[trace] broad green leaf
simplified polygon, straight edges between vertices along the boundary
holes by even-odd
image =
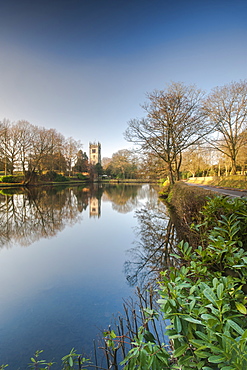
[[[191,339],[190,342],[194,346],[198,348],[204,346],[205,348],[208,346],[206,346],[204,341],[199,339]]]
[[[234,339],[230,337],[230,333],[228,332],[224,332],[224,334],[218,333],[218,335],[221,339],[222,337],[222,346],[224,349],[225,353],[229,353],[231,350],[232,346],[232,342],[234,342]]]
[[[167,303],[167,299],[159,299],[158,298],[157,303],[164,305],[163,304]]]
[[[233,265],[232,268],[241,268],[246,266],[243,264],[239,265]]]
[[[189,365],[189,368],[191,368],[193,364],[194,365],[193,361],[195,360],[194,356],[188,355],[183,355],[185,356],[181,356],[178,360],[179,365]],[[182,366],[182,367],[178,367],[178,369],[183,369],[188,367]]]
[[[208,358],[211,354],[211,353],[199,350],[196,350],[195,353],[197,357],[202,358]]]
[[[203,292],[204,296],[212,303],[213,303],[213,305],[217,307],[217,300],[216,296],[213,291],[209,288],[206,288]]]
[[[246,329],[242,335],[241,339],[247,339],[247,331]]]
[[[217,293],[218,299],[222,299],[224,288],[224,287],[223,283],[220,283],[217,287]]]
[[[209,304],[205,306],[205,307],[210,309],[212,314],[216,317],[219,317],[220,316],[220,312],[219,309],[215,308],[212,303]]]
[[[144,337],[147,342],[150,342],[155,343],[155,338],[153,334],[147,330],[146,330],[144,334]]]
[[[175,300],[171,299],[168,300],[168,301],[172,307],[176,307],[176,303]]]
[[[212,315],[208,314],[203,314],[201,315],[202,319],[207,320],[213,320],[217,322],[218,321],[220,320],[216,317]]]
[[[241,303],[239,302],[235,302],[236,307],[238,311],[245,315],[247,314],[247,310],[245,306]]]
[[[73,359],[70,355],[69,360],[69,364],[72,368],[73,366]]]
[[[218,283],[218,279],[217,278],[213,278],[212,283],[213,281],[213,287],[215,288],[216,287]]]
[[[180,334],[176,334],[174,335],[169,335],[169,339],[174,339],[183,338],[184,336]]]
[[[192,299],[189,306],[190,308],[190,313],[192,311],[196,303],[196,300],[194,299]]]
[[[209,362],[216,363],[221,363],[225,361],[225,357],[221,355],[217,355],[215,356],[210,356],[208,359]]]
[[[200,338],[207,342],[209,339],[205,333],[198,331],[196,331],[196,335]]]
[[[221,348],[214,345],[210,343],[209,342],[207,347],[212,351],[212,352],[217,354],[225,352],[221,349]]]
[[[188,294],[192,295],[197,288],[197,286],[195,285],[193,285],[190,290],[190,293]]]
[[[231,308],[229,304],[224,304],[221,310],[222,314],[226,312],[231,310]]]
[[[180,333],[182,329],[181,321],[179,317],[177,315],[174,320],[174,327],[177,332]]]
[[[168,365],[168,361],[169,355],[168,353],[164,353],[163,351],[161,352],[157,352],[156,355],[159,360],[167,365]]]
[[[146,351],[144,349],[140,349],[140,362],[143,368],[144,368],[145,362],[146,364],[147,355]]]
[[[178,357],[184,354],[188,348],[188,344],[187,343],[183,345],[176,349],[173,354],[174,357]]]
[[[228,319],[230,320],[227,320],[228,324],[238,333],[241,335],[244,333],[244,330],[236,323],[232,320]]]
[[[202,324],[203,323],[199,320],[193,318],[189,316],[185,316],[181,318],[184,318],[182,319],[192,323],[198,324]]]
[[[114,330],[111,330],[110,334],[111,338],[116,338],[116,334],[115,334]]]

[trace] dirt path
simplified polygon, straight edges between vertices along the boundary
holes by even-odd
[[[192,183],[187,183],[188,185],[193,186],[198,186],[204,188],[204,189],[214,191],[219,193],[225,195],[232,197],[247,197],[247,190],[230,189],[228,188],[218,187],[205,185],[201,185]]]

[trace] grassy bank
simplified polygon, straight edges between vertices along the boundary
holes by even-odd
[[[38,180],[37,182],[27,185],[29,186],[33,186],[54,185],[58,185],[65,184],[63,185],[83,184],[87,184],[92,181],[88,179],[86,179],[82,180],[75,177],[66,177],[66,181],[42,181]],[[158,180],[142,179],[104,179],[102,180],[93,181],[96,183],[113,184],[123,183],[132,184],[155,183],[158,184]],[[4,182],[0,181],[0,188],[5,188],[9,187],[16,188],[26,186],[21,182]]]
[[[233,188],[241,189],[246,190],[247,188],[247,176],[243,175],[230,175],[228,176],[224,176],[204,177],[192,177],[187,180],[187,182],[196,184],[209,185],[222,187]]]

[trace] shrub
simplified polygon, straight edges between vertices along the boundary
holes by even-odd
[[[64,176],[60,174],[57,174],[57,175],[54,181],[57,182],[65,182],[70,180]]]
[[[88,177],[80,173],[78,173],[77,176],[78,179],[83,180],[87,180],[88,178]]]
[[[230,219],[233,215],[237,219],[238,225],[238,229],[236,232],[236,236],[241,242],[243,247],[247,249],[247,198],[233,198],[221,196],[217,196],[207,201],[207,204],[202,207],[201,213],[203,221],[201,225],[199,225],[198,229],[201,234],[202,241],[207,239],[207,235],[210,230],[215,229],[216,231],[221,230],[221,236],[226,237],[222,228],[222,224],[224,224],[225,220]]]
[[[1,178],[1,182],[6,183],[20,183],[23,179],[24,178],[20,176],[8,175],[6,176],[2,176]]]
[[[127,355],[124,362],[126,370],[143,369],[179,369],[188,370],[192,368],[200,370],[243,370],[247,368],[247,298],[245,294],[247,275],[247,252],[242,247],[244,237],[239,234],[241,227],[243,212],[235,206],[235,213],[222,216],[217,225],[208,230],[206,243],[204,247],[200,246],[195,250],[186,242],[178,243],[178,255],[173,255],[177,261],[175,265],[162,273],[162,280],[160,284],[160,297],[159,302],[164,321],[169,323],[165,334],[169,336],[170,346],[167,350],[164,345],[160,347],[153,341],[145,341],[140,333],[134,345],[135,346]],[[209,204],[210,209],[214,206]]]
[[[198,217],[203,206],[207,203],[208,199],[216,196],[215,192],[210,191],[196,186],[191,186],[186,184],[182,182],[178,182],[173,185],[171,192],[168,197],[168,201],[175,211],[177,215],[180,219],[184,219],[186,223],[190,225],[193,221],[198,220]]]
[[[40,176],[40,179],[44,181],[60,182],[64,182],[69,180],[64,176],[55,172],[56,171],[48,171],[47,173]]]

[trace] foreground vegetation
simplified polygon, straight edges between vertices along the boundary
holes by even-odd
[[[171,258],[171,266],[160,273],[158,290],[159,296],[158,303],[161,308],[157,311],[152,307],[143,309],[143,323],[139,327],[134,339],[128,332],[124,335],[120,335],[117,331],[109,330],[104,333],[105,348],[111,355],[111,361],[106,368],[118,369],[120,360],[117,361],[117,354],[125,342],[129,343],[130,349],[121,364],[126,370],[147,369],[193,369],[214,370],[218,369],[227,370],[243,370],[247,368],[247,214],[247,199],[243,198],[232,199],[215,195],[207,192],[207,199],[204,191],[198,188],[194,189],[182,183],[177,183],[170,194],[168,200],[172,208],[190,229],[193,239],[193,244],[183,240],[177,246]],[[103,368],[95,365],[72,349],[70,353],[62,358],[62,369]],[[159,315],[162,315],[168,341],[161,343],[157,334],[150,329],[150,324],[156,320]],[[31,369],[49,369],[53,364],[40,359],[41,353],[39,350],[31,359]],[[190,195],[186,204],[180,204],[187,191]]]
[[[198,218],[192,203],[189,207],[190,213],[184,223],[190,222],[193,234],[197,236],[192,247],[188,242],[181,241],[177,247],[177,253],[173,255],[174,259],[173,266],[161,273],[159,293],[160,297],[159,302],[164,321],[168,324],[166,333],[169,337],[169,344],[158,345],[154,340],[149,341],[145,340],[146,331],[144,327],[140,328],[139,334],[132,349],[124,362],[128,370],[137,369],[196,369],[211,370],[216,369],[231,370],[238,369],[244,370],[247,365],[247,322],[246,318],[247,290],[247,245],[246,241],[247,231],[247,200],[243,198],[233,199],[216,196],[211,194],[199,215],[201,224],[193,224],[193,218]],[[179,191],[174,191],[170,196],[170,202],[179,214],[182,208],[178,208]],[[203,199],[199,193],[197,198],[199,203],[205,202],[205,193]],[[181,185],[191,192],[191,188]]]

